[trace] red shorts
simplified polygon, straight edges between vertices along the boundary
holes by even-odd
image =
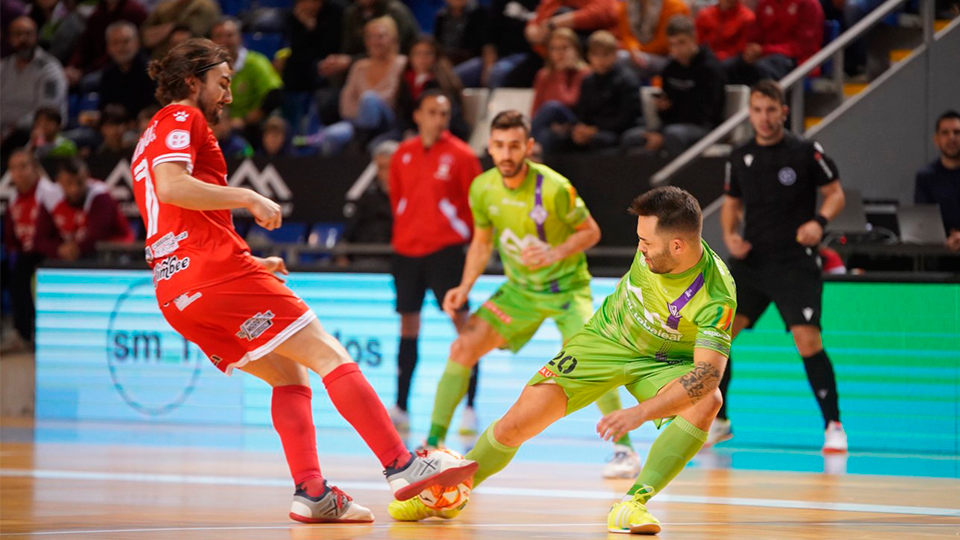
[[[185,293],[160,307],[165,319],[181,335],[198,346],[218,369],[229,375],[234,368],[238,368],[271,352],[283,342],[316,318],[315,313],[294,293],[277,278],[267,273],[263,272]]]

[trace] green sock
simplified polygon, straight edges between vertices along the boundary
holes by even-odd
[[[448,361],[444,372],[439,382],[435,400],[427,442],[428,446],[436,446],[443,442],[456,407],[466,394],[468,390],[471,368],[462,365],[452,361]]]
[[[480,436],[475,446],[464,458],[478,462],[479,467],[474,476],[473,488],[475,488],[488,477],[500,471],[508,465],[520,447],[508,447],[497,441],[494,436],[494,428],[497,422],[493,422]]]
[[[646,491],[642,496],[644,503],[665,488],[667,484],[683,470],[686,465],[702,447],[707,437],[707,432],[700,429],[681,417],[676,417],[663,431],[654,442],[637,481],[628,491],[628,495],[633,497],[634,493]]]
[[[622,408],[619,392],[618,388],[613,388],[598,399],[596,403],[602,414],[606,415]],[[615,442],[615,444],[629,447],[632,451],[633,447],[630,438],[629,433],[625,433],[622,437]]]

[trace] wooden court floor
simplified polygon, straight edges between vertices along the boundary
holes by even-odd
[[[119,540],[296,539],[421,539],[438,540],[559,538],[564,539],[625,538],[605,532],[605,517],[610,505],[630,485],[630,481],[603,481],[597,465],[529,462],[515,463],[475,492],[469,507],[456,521],[409,524],[392,522],[385,510],[390,496],[373,456],[323,456],[324,474],[374,512],[378,520],[372,525],[301,525],[286,518],[292,493],[283,459],[277,453],[174,446],[138,446],[135,438],[127,444],[0,442],[0,539],[53,538]],[[960,479],[799,473],[689,468],[649,508],[665,523],[660,539],[911,539],[960,538]]]

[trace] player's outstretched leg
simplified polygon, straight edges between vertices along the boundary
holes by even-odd
[[[505,468],[515,455],[521,444],[538,434],[567,413],[567,397],[560,385],[548,383],[525,387],[519,399],[502,418],[489,426],[480,436],[474,448],[467,454],[466,459],[475,461],[479,466],[474,477],[473,485],[474,489],[490,476]],[[428,509],[417,497],[405,502],[394,501],[388,507],[388,513],[397,521],[417,521],[432,517],[451,518],[456,516],[463,507],[440,512]]]
[[[612,457],[605,465],[602,472],[603,478],[635,478],[640,471],[641,464],[639,456],[633,448],[629,433],[625,433],[622,437],[614,442],[614,453]],[[596,403],[603,416],[622,408],[618,389],[614,388],[602,396]]]
[[[504,340],[489,323],[476,316],[471,316],[457,338],[451,346],[450,357],[438,385],[431,421],[431,425],[426,444],[428,448],[437,448],[443,443],[456,408],[467,392],[472,370],[482,356],[502,344]]]
[[[707,437],[707,431],[722,403],[722,398],[718,389],[710,394],[673,419],[654,442],[638,479],[621,501],[613,506],[608,516],[608,531],[616,533],[647,534],[657,534],[661,529],[659,521],[648,512],[645,505],[649,499],[664,489],[669,482],[681,472],[686,465],[702,447]]]
[[[320,375],[332,402],[337,410],[361,436],[380,461],[387,479],[397,499],[405,500],[413,497],[430,486],[454,486],[473,475],[478,466],[473,462],[455,459],[447,454],[432,456],[415,456],[408,451],[391,422],[384,406],[360,370],[340,343],[323,329],[319,322],[315,320],[278,346],[274,352],[307,367]]]

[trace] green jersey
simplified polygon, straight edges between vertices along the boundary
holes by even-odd
[[[692,360],[694,348],[708,348],[729,357],[731,339],[730,331],[736,308],[736,291],[734,281],[725,265],[706,243],[702,242],[703,256],[696,266],[680,274],[655,274],[648,267],[642,254],[638,251],[628,274],[621,279],[615,292],[607,297],[602,306],[584,328],[599,334],[636,352],[637,356],[667,362]]]
[[[516,189],[507,188],[500,173],[496,168],[486,171],[474,180],[470,188],[469,199],[476,228],[494,228],[495,244],[499,250],[507,279],[527,290],[560,292],[587,285],[591,279],[585,256],[582,252],[540,269],[532,270],[523,264],[521,257],[522,250],[530,245],[543,244],[555,246],[564,242],[589,216],[589,211],[568,180],[555,171],[543,165],[527,161],[528,173],[522,184]]]

